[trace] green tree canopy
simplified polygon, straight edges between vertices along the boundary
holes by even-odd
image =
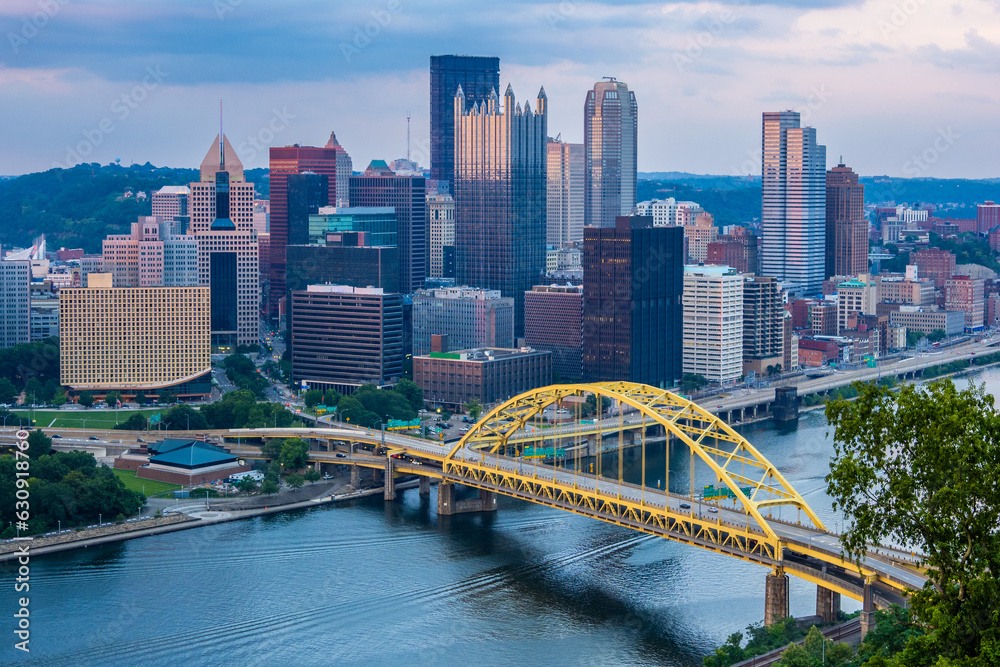
[[[8,378],[0,378],[0,404],[10,404],[14,403],[18,393],[12,381]]]
[[[308,443],[300,438],[287,438],[281,446],[279,461],[286,469],[297,469],[302,467],[307,463],[309,447]]]
[[[397,382],[392,390],[404,396],[414,412],[418,412],[424,405],[422,388],[411,380],[404,378]]]
[[[121,398],[120,392],[116,391],[111,391],[106,394],[105,401],[108,407],[112,408],[116,407],[117,403]]]
[[[36,429],[31,431],[27,439],[28,445],[28,456],[33,459],[37,459],[50,453],[52,448],[52,439],[40,430]]]
[[[474,398],[463,406],[464,410],[473,421],[478,421],[483,411],[483,404],[476,398]]]
[[[80,392],[78,399],[79,404],[86,407],[90,407],[94,404],[94,399],[92,393],[86,390]]]
[[[945,339],[947,336],[946,331],[942,329],[936,329],[926,336],[931,343],[938,342]]]
[[[303,393],[303,400],[307,408],[313,408],[324,400],[324,395],[322,391],[318,389],[310,389]]]

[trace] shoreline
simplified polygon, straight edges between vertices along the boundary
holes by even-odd
[[[332,504],[385,493],[383,486],[338,494],[331,494],[312,499],[243,510],[209,509],[200,513],[207,516],[193,516],[182,513],[169,513],[166,517],[183,516],[187,518],[145,528],[138,526],[130,530],[107,533],[95,533],[103,529],[88,529],[77,532],[77,538],[29,549],[31,556],[40,556],[105,544],[223,523],[288,511]],[[0,563],[16,560],[20,554],[18,547],[25,544],[31,545],[34,540],[22,539],[9,542],[2,546],[12,546],[11,550],[0,554]],[[397,492],[415,487],[419,484],[419,479],[396,483]]]

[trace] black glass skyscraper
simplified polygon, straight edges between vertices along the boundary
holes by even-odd
[[[430,57],[430,105],[431,179],[452,181],[454,177],[454,102],[457,89],[461,86],[464,92],[467,104],[470,108],[473,103],[485,101],[491,90],[499,91],[499,57],[443,55]]]
[[[329,176],[324,174],[318,174],[311,172],[288,175],[286,179],[287,213],[287,245],[301,245],[309,243],[309,215],[317,213],[319,208],[332,205],[329,201]]]
[[[504,96],[502,110],[495,92],[483,103],[466,105],[462,88],[456,97],[455,112],[456,139],[454,184],[456,267],[457,282],[475,287],[498,290],[515,300],[515,336],[523,336],[524,294],[539,280],[545,269],[547,162],[547,102],[544,90],[539,90],[534,113],[526,100],[522,109],[509,85]]]

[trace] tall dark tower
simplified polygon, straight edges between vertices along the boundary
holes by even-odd
[[[825,277],[840,276],[857,276],[868,272],[869,267],[868,254],[868,223],[864,213],[864,185],[859,183],[858,175],[842,162],[826,173],[826,204]]]
[[[454,131],[454,102],[456,92],[460,86],[465,94],[466,103],[470,107],[476,102],[483,103],[487,98],[491,90],[499,90],[499,57],[443,55],[430,57],[430,103],[431,179],[452,181],[454,177],[455,138]]]
[[[636,203],[637,171],[637,104],[634,92],[630,91],[625,83],[617,81],[612,77],[605,77],[609,80],[596,83],[593,89],[588,91],[585,106],[584,131],[584,225],[613,227],[617,216],[629,215]]]
[[[225,167],[224,135],[222,131],[221,106],[220,101],[220,132],[219,137],[220,169],[215,176],[215,218],[211,226],[212,231],[236,231],[236,227],[230,217],[230,187],[229,174]]]

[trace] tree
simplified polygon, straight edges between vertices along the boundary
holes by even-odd
[[[342,397],[342,395],[337,391],[333,389],[330,389],[325,392],[324,397],[324,404],[330,407],[337,406]]]
[[[294,489],[299,489],[304,485],[305,479],[302,475],[297,474],[289,474],[286,478],[286,483]]]
[[[483,406],[477,398],[473,398],[463,406],[463,408],[471,420],[478,421],[483,411]]]
[[[346,422],[360,426],[370,428],[379,421],[379,416],[370,411],[358,400],[352,396],[344,396],[338,404],[338,414],[340,419]]]
[[[403,396],[408,402],[414,412],[418,412],[424,405],[422,388],[411,380],[404,378],[397,382],[393,390]]]
[[[125,420],[116,424],[113,428],[117,430],[137,431],[146,430],[148,423],[147,418],[142,414],[137,412],[132,414]]]
[[[67,403],[68,399],[65,389],[59,388],[53,397],[51,403],[56,406],[61,406]]]
[[[116,407],[117,403],[121,398],[121,394],[117,391],[111,391],[106,394],[105,401],[108,406],[112,408]]]
[[[93,405],[94,399],[92,393],[86,390],[84,390],[79,394],[78,401],[79,404],[89,408]]]
[[[597,394],[588,394],[584,406],[584,412],[589,416],[593,416],[598,413],[597,404]],[[601,405],[600,414],[603,415],[610,407],[612,403],[611,399],[601,395]]]
[[[282,446],[278,461],[287,469],[297,469],[303,467],[306,463],[308,459],[308,443],[298,437],[286,439]]]
[[[168,389],[160,392],[159,397],[159,402],[169,405],[175,403],[177,399],[177,392],[173,390]]]
[[[181,404],[176,405],[165,412],[162,417],[161,422],[166,429],[175,431],[182,430],[202,430],[208,428],[207,421],[200,411],[196,410],[188,405]]]
[[[33,459],[37,459],[50,453],[52,445],[52,439],[40,430],[35,430],[31,431],[27,439],[28,445],[28,456]]]
[[[911,640],[902,654],[915,662],[891,662],[885,664],[932,664],[936,656],[955,661],[977,658],[981,652],[996,652],[1000,646],[1000,626],[993,621],[1000,615],[1000,534],[995,530],[1000,520],[1000,456],[1000,417],[993,410],[993,397],[977,384],[960,391],[947,378],[924,386],[904,386],[896,393],[874,384],[856,384],[857,401],[831,401],[826,410],[829,423],[834,427],[834,459],[827,479],[829,494],[846,515],[848,528],[841,539],[847,553],[857,562],[871,544],[892,543],[923,553],[931,584],[912,596],[913,617],[929,631]]]
[[[244,476],[236,482],[235,486],[238,491],[245,493],[252,493],[258,489],[258,482],[250,476]]]
[[[140,406],[144,405],[149,401],[144,393],[140,391],[136,395],[135,400],[136,404]]]
[[[689,392],[695,391],[703,387],[708,384],[708,380],[703,375],[690,373],[686,373],[682,375],[679,386],[682,391]]]
[[[311,409],[320,404],[320,402],[325,398],[323,392],[318,389],[308,389],[303,395],[304,402],[307,408]]]
[[[272,461],[277,461],[280,456],[282,446],[284,443],[284,439],[278,438],[274,438],[265,441],[261,448],[261,453],[268,459]]]
[[[272,495],[278,492],[280,488],[277,483],[269,479],[265,479],[260,488],[261,493],[268,495]]]
[[[0,404],[11,404],[15,402],[18,393],[13,383],[9,378],[0,378]]]
[[[917,330],[908,330],[906,334],[907,342],[907,347],[912,347],[916,346],[925,335],[924,332]]]
[[[318,469],[311,467],[305,472],[304,479],[310,482],[315,482],[321,479],[320,473]]]
[[[927,335],[928,340],[933,343],[943,340],[947,337],[946,331],[942,329],[934,329],[931,333]]]

